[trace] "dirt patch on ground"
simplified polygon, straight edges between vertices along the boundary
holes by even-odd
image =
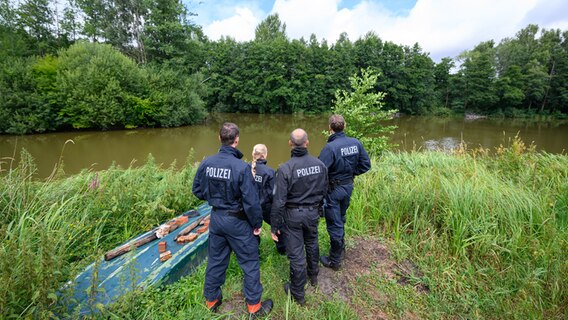
[[[318,277],[319,288],[319,292],[330,297],[336,296],[345,301],[349,301],[352,294],[351,284],[355,282],[357,277],[369,275],[374,267],[381,272],[389,273],[389,278],[393,278],[394,274],[390,274],[390,267],[392,263],[390,260],[390,254],[388,248],[384,245],[375,240],[364,240],[360,238],[355,238],[347,244],[347,248],[341,270],[337,272],[322,266]]]
[[[389,248],[377,239],[356,237],[348,240],[345,256],[341,270],[336,272],[328,268],[321,267],[318,279],[318,292],[330,298],[338,298],[350,304],[362,319],[388,319],[387,315],[378,306],[375,310],[363,309],[353,300],[353,288],[358,285],[357,281],[362,277],[372,275],[383,277],[388,280],[395,280],[399,285],[411,285],[419,292],[425,293],[429,291],[427,287],[413,280],[424,276],[418,267],[409,259],[399,263],[392,258]],[[384,305],[389,299],[386,295],[370,286],[364,289],[367,297],[375,302],[377,306]]]
[[[246,301],[243,294],[240,292],[234,294],[230,299],[225,299],[219,309],[219,313],[223,314],[225,316],[240,318],[248,314],[245,305],[246,305]]]
[[[376,238],[368,238],[356,237],[347,239],[346,251],[341,270],[336,271],[320,266],[317,289],[307,284],[306,294],[313,294],[322,295],[328,299],[339,299],[348,303],[361,319],[389,319],[388,314],[384,312],[384,307],[389,301],[389,297],[369,283],[361,282],[362,277],[371,275],[394,281],[400,285],[411,286],[419,293],[428,293],[430,289],[415,279],[423,278],[423,274],[412,261],[406,260],[399,262],[393,259],[389,247]],[[224,300],[219,309],[220,313],[233,317],[240,318],[247,315],[244,296],[241,292],[233,294],[232,298]],[[354,300],[361,294],[362,289],[366,299],[370,299],[373,303],[363,306]],[[403,317],[407,319],[419,319],[414,313],[407,312]],[[354,292],[355,287],[359,292]],[[325,251],[320,254],[327,254]]]

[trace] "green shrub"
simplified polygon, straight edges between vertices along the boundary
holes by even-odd
[[[205,118],[204,104],[201,98],[203,94],[202,78],[201,74],[189,75],[166,68],[154,67],[142,69],[131,60],[109,45],[94,43],[80,42],[60,52],[58,57],[48,55],[41,58],[10,58],[0,62],[0,116],[5,120],[0,123],[0,133],[22,134],[72,128],[79,129],[95,128],[102,129],[148,127],[160,126],[169,127],[193,124],[201,121]]]
[[[435,107],[429,112],[433,115],[440,117],[448,117],[453,115],[455,113],[450,108],[442,106],[437,106],[439,107]]]
[[[203,80],[201,74],[188,75],[168,68],[148,67],[149,79],[149,89],[150,87],[149,99],[154,105],[159,106],[156,116],[156,122],[162,127],[171,127],[197,123],[201,121],[205,118],[205,104],[201,98],[204,94],[204,89],[202,83]]]
[[[58,95],[62,105],[59,113],[65,123],[69,124],[74,128],[99,128],[103,129],[116,128],[122,128],[127,124],[126,120],[132,100],[130,97],[142,97],[145,92],[145,71],[141,70],[133,61],[108,45],[93,43],[80,42],[61,52],[59,57],[60,65],[57,81],[58,85]],[[134,122],[127,125],[139,126],[137,119],[128,119]]]
[[[35,133],[55,130],[57,126],[57,116],[55,92],[56,88],[56,76],[58,61],[56,57],[48,55],[42,58],[8,58],[0,63],[0,115],[3,120],[0,124],[0,133],[22,134],[29,133]]]
[[[384,109],[383,99],[386,93],[380,92],[375,92],[374,86],[376,85],[379,74],[371,68],[366,69],[361,69],[361,75],[355,75],[349,78],[351,86],[350,91],[342,90],[337,90],[335,94],[335,101],[332,107],[332,112],[344,116],[346,123],[346,127],[345,131],[347,135],[360,139],[369,154],[378,154],[389,148],[388,138],[387,134],[391,134],[397,126],[387,126],[380,123],[390,118],[397,110],[388,110]]]

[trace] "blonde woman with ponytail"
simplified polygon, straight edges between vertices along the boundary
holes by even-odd
[[[267,147],[263,144],[258,144],[253,147],[251,169],[253,177],[259,193],[259,198],[263,213],[263,218],[266,223],[271,224],[270,217],[272,202],[274,182],[275,170],[267,166],[267,160],[268,152]],[[284,241],[278,241],[280,242],[275,242],[277,250],[280,254],[285,254],[286,250]]]

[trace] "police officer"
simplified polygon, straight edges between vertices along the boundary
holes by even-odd
[[[319,212],[328,187],[327,168],[320,160],[308,154],[307,147],[309,143],[307,133],[302,129],[296,129],[291,133],[289,143],[291,149],[291,159],[280,166],[277,172],[271,217],[273,223],[271,228],[273,240],[277,241],[282,233],[277,227],[283,224],[284,233],[286,236],[286,249],[290,263],[290,283],[285,284],[284,289],[286,293],[290,293],[295,301],[301,305],[305,304],[305,292],[304,287],[309,277],[311,285],[317,285],[317,278],[319,270],[318,260],[319,256],[318,231]]]
[[[329,128],[331,135],[328,139],[328,142],[319,155],[319,159],[325,164],[328,169],[329,183],[329,189],[326,198],[325,215],[327,228],[330,238],[330,251],[329,256],[322,256],[320,260],[324,266],[337,271],[341,265],[341,259],[344,253],[344,225],[346,221],[346,212],[349,206],[353,188],[354,177],[370,170],[371,166],[370,159],[368,155],[360,141],[354,138],[346,136],[343,131],[346,125],[343,116],[333,114],[329,119]]]
[[[274,182],[275,171],[267,165],[267,160],[268,152],[267,147],[263,144],[258,144],[253,147],[251,169],[259,194],[259,198],[262,210],[263,219],[267,224],[271,225],[270,212],[272,207]],[[277,243],[275,240],[277,252],[282,255],[286,253],[285,248],[285,242],[282,232]]]
[[[239,264],[243,271],[244,277],[244,293],[250,316],[262,316],[269,313],[272,308],[272,300],[261,301],[263,288],[260,282],[260,268],[258,243],[254,238],[261,233],[262,214],[250,166],[241,159],[243,154],[236,148],[239,142],[239,128],[233,123],[224,123],[219,132],[219,138],[222,145],[218,154],[206,158],[200,165],[195,176],[192,190],[195,196],[202,200],[207,200],[212,207],[209,238],[208,257],[204,288],[204,293],[207,307],[215,313],[222,302],[221,286],[224,284],[231,251],[235,252]]]

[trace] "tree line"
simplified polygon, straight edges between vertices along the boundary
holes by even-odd
[[[201,27],[190,22],[192,14],[180,0],[129,1],[125,0],[0,0],[0,129],[0,133],[26,133],[89,128],[103,129],[186,125],[202,121],[208,111],[264,113],[318,113],[330,110],[337,90],[349,90],[349,77],[368,67],[380,73],[373,90],[385,93],[383,104],[404,113],[444,115],[471,112],[515,117],[536,114],[564,116],[568,113],[568,31],[540,29],[537,25],[528,25],[513,37],[504,39],[497,44],[492,40],[483,42],[455,57],[434,62],[419,44],[407,46],[385,41],[372,31],[352,42],[344,32],[334,44],[313,35],[308,39],[290,39],[286,33],[286,26],[276,14],[269,16],[256,27],[254,40],[239,43],[228,36],[214,42],[204,36]]]
[[[206,94],[202,74],[198,72],[202,64],[194,52],[205,43],[201,29],[188,21],[189,13],[179,0],[155,0],[141,1],[119,0],[0,0],[0,133],[28,133],[76,129],[105,129],[147,127],[169,127],[196,123],[205,119],[206,111],[204,98]]]

